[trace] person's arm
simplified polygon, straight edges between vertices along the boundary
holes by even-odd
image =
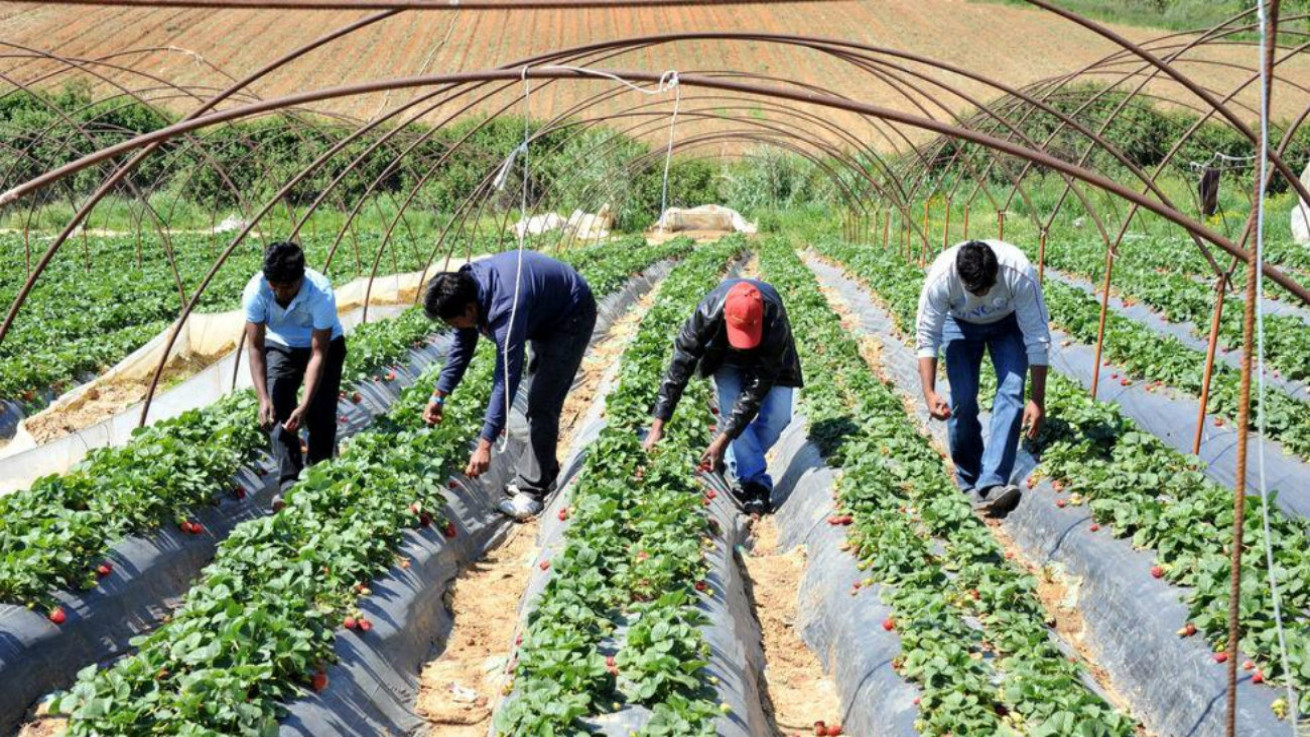
[[[333,331],[330,327],[326,329],[316,329],[312,332],[311,343],[311,356],[305,371],[305,382],[302,401],[294,410],[283,425],[286,432],[296,432],[308,412],[312,402],[317,393],[326,363]]]
[[[1026,438],[1035,439],[1040,432],[1045,420],[1045,392],[1049,361],[1050,342],[1049,317],[1040,285],[1032,268],[1022,277],[1015,290],[1015,302],[1016,318],[1023,334],[1031,378],[1030,397],[1024,411],[1023,424],[1026,428]]]
[[[454,337],[436,386],[424,411],[424,419],[429,425],[438,423],[442,420],[445,399],[460,383],[476,350],[479,335],[475,328],[454,330]]]
[[[936,375],[943,328],[949,302],[949,286],[945,278],[933,279],[931,273],[921,292],[916,321],[916,339],[920,378],[924,398],[931,416],[938,419],[947,419],[950,415],[949,405],[936,391]]]
[[[262,322],[246,322],[246,333],[248,361],[252,380],[258,399],[258,419],[260,426],[266,430],[271,429],[275,421],[275,415],[267,384],[267,374],[265,350],[266,344],[266,325]]]
[[[690,378],[705,349],[704,336],[707,331],[707,325],[701,305],[697,309],[684,323],[674,341],[673,357],[662,381],[652,413],[653,420],[643,445],[649,451],[662,437],[664,426],[672,416]]]
[[[466,475],[475,478],[486,471],[490,463],[492,445],[508,422],[507,397],[510,402],[517,392],[522,376],[526,338],[524,331],[526,320],[526,313],[519,312],[517,329],[510,331],[508,315],[502,317],[491,324],[492,334],[497,346],[496,363],[493,374],[493,387],[485,415],[484,424],[475,449],[465,470]]]

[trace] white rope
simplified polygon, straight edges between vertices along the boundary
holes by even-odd
[[[527,205],[530,176],[528,151],[531,137],[530,123],[531,107],[530,100],[531,88],[528,76],[529,66],[525,65],[521,70],[524,106],[524,140],[505,159],[493,180],[493,185],[497,191],[504,191],[509,175],[518,157],[522,156],[523,176],[521,191],[521,227],[516,228],[517,244],[517,262],[514,291],[508,328],[500,351],[502,359],[505,385],[505,421],[507,429],[514,399],[509,391],[509,351],[520,297],[524,247],[529,227],[528,209]],[[675,91],[674,107],[670,122],[663,177],[660,227],[663,228],[664,214],[667,207],[668,182],[673,143],[674,128],[680,104],[680,91],[678,71],[670,70],[663,73],[656,87],[652,88],[638,86],[612,73],[580,67],[560,65],[539,67],[543,70],[567,70],[590,76],[612,80],[634,91],[649,95],[666,94],[670,89]],[[502,453],[508,442],[508,432],[502,432],[501,449]]]
[[[1265,339],[1262,267],[1263,263],[1265,199],[1265,182],[1268,175],[1269,121],[1269,83],[1264,57],[1267,41],[1266,0],[1258,0],[1257,6],[1261,38],[1260,50],[1261,104],[1261,140],[1257,200],[1257,217],[1255,262],[1247,267],[1255,269],[1256,284],[1257,362],[1258,398],[1259,404],[1257,419],[1260,436],[1266,437],[1266,422]],[[1282,667],[1286,686],[1292,737],[1298,736],[1299,711],[1289,662],[1272,546],[1268,491],[1266,477],[1264,443],[1257,443],[1258,473],[1267,575],[1271,593]]]

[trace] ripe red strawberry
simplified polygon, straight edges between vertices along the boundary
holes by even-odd
[[[707,591],[708,585],[704,580],[700,580],[694,583],[694,587],[697,591],[702,592]]]
[[[850,515],[844,515],[840,523],[841,525],[846,526],[853,524],[853,517]]]
[[[818,737],[823,737],[823,735],[826,735],[826,724],[822,720],[814,722],[814,734]]]
[[[432,522],[432,518],[430,514],[426,512],[424,512],[419,515],[419,522],[421,526],[426,527],[430,526]]]
[[[386,381],[394,381],[397,377],[397,373],[393,370],[389,370],[385,376]]]
[[[1228,656],[1226,652],[1218,652],[1220,653],[1215,653],[1213,657],[1216,663],[1224,663],[1228,660]]]
[[[409,505],[409,509],[411,513],[416,515],[421,512],[421,506],[419,502],[415,501]]]
[[[829,737],[838,737],[843,734],[842,726],[838,724],[836,725],[829,725],[825,733]]]
[[[705,493],[706,498],[711,499],[715,499],[717,495],[716,491],[713,489],[707,489]]]
[[[343,625],[346,629],[350,630],[354,630],[358,625],[356,618],[352,616],[346,616],[343,621]]]
[[[1264,677],[1261,671],[1258,670],[1253,673],[1251,680],[1253,684],[1262,684],[1264,681]]]
[[[1061,499],[1057,499],[1055,503],[1057,507],[1062,508],[1066,507],[1068,501],[1062,498]]]
[[[372,625],[371,621],[361,617],[358,621],[358,625],[360,630],[364,632],[368,632],[372,629]]]
[[[108,562],[104,562],[97,567],[96,572],[98,577],[102,578],[111,574],[113,569],[112,564]]]
[[[720,411],[718,407],[711,407],[711,410],[710,410],[713,415],[719,415]]]
[[[1126,377],[1120,380],[1120,384],[1123,386],[1129,386],[1131,383],[1131,379],[1130,379]]]
[[[717,425],[712,423],[709,427],[709,432],[714,433],[718,432],[717,431]]]
[[[702,504],[705,508],[711,506],[712,502],[709,497],[702,497]]]
[[[566,521],[569,516],[568,507],[561,507],[558,513],[558,519],[561,521]]]
[[[234,487],[234,495],[236,499],[241,500],[247,496],[247,492],[245,488],[241,486]]]
[[[515,641],[515,646],[521,646],[523,642],[523,634],[517,634]]]
[[[547,560],[542,560],[539,564],[539,568],[542,572],[548,570],[550,566],[550,562]]]
[[[1112,373],[1111,375],[1111,379],[1114,380],[1118,380],[1120,376],[1116,373]]]
[[[351,396],[352,402],[358,404],[362,402],[362,395],[356,391]]]
[[[1099,531],[1100,527],[1100,525],[1096,523],[1092,523],[1089,527],[1090,532],[1095,532]]]
[[[1214,423],[1216,427],[1224,427],[1224,422],[1223,418],[1215,417]]]
[[[1253,670],[1255,666],[1254,662],[1248,659],[1249,660],[1244,661],[1242,665],[1243,669],[1248,671]]]
[[[605,660],[607,667],[616,667],[616,661],[615,656],[611,655],[605,658]]]
[[[883,620],[882,624],[882,628],[886,631],[893,631],[895,627],[894,620],[890,617],[888,617]]]
[[[316,693],[320,693],[328,688],[329,680],[327,674],[323,671],[318,671],[313,675],[311,682],[311,687]]]
[[[1196,634],[1197,629],[1194,623],[1189,622],[1185,624],[1184,629],[1184,636],[1190,637]]]
[[[51,622],[57,625],[62,625],[66,620],[66,614],[64,610],[61,606],[57,606],[49,612],[48,617]]]
[[[913,701],[913,704],[917,706],[921,703],[921,697],[916,696]]]
[[[197,535],[202,534],[204,530],[201,524],[197,522],[191,522],[191,533]]]
[[[457,535],[457,528],[453,521],[448,521],[443,531],[444,536],[448,539],[454,539]]]
[[[451,479],[448,483],[448,487],[453,490],[457,488],[457,481],[453,479]]]
[[[285,508],[286,504],[285,500],[279,496],[274,499],[272,504],[272,508],[274,512],[278,512]]]
[[[1158,579],[1164,577],[1165,571],[1162,566],[1156,565],[1151,568],[1150,571],[1151,576]]]

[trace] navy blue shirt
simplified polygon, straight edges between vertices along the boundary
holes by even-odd
[[[590,287],[579,273],[568,265],[534,251],[524,251],[517,309],[511,330],[510,319],[515,297],[515,283],[519,256],[517,251],[509,251],[467,264],[460,270],[471,274],[477,283],[478,327],[455,331],[455,339],[437,384],[437,389],[448,394],[459,384],[474,354],[480,334],[492,339],[498,347],[492,393],[486,413],[481,437],[490,441],[496,439],[506,422],[506,396],[515,396],[522,377],[525,341],[547,338],[567,321],[579,307],[594,300]],[[508,356],[508,378],[506,374],[506,356]]]

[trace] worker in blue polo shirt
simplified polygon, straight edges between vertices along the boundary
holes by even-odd
[[[456,272],[437,274],[425,293],[425,313],[431,320],[440,320],[455,329],[455,340],[423,416],[428,423],[441,422],[445,398],[460,384],[481,335],[490,338],[498,348],[491,395],[482,431],[465,471],[471,478],[481,475],[490,465],[492,442],[500,435],[507,421],[507,398],[514,398],[524,371],[525,345],[531,340],[533,357],[526,373],[532,375],[526,414],[529,426],[529,445],[518,460],[514,479],[507,486],[499,510],[522,522],[541,512],[546,497],[554,488],[560,469],[557,454],[561,410],[591,338],[598,311],[592,291],[583,277],[569,265],[533,251],[505,252],[470,263]]]
[[[346,345],[331,284],[323,274],[306,268],[302,247],[292,242],[275,242],[267,247],[262,271],[248,282],[243,294],[250,371],[259,401],[259,423],[270,434],[272,451],[278,465],[280,491],[285,491],[298,477],[304,465],[298,430],[305,428],[308,434],[308,463],[312,465],[334,455],[337,427],[336,412],[346,350]]]

